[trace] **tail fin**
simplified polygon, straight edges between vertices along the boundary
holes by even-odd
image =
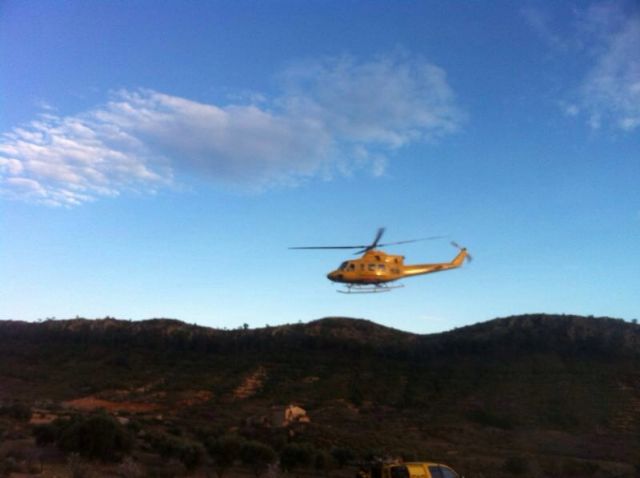
[[[466,258],[470,256],[469,255],[466,248],[461,248],[460,251],[456,257],[452,260],[451,265],[454,267],[460,267],[463,263]]]

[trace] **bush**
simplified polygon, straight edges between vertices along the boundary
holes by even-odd
[[[117,475],[122,478],[138,478],[144,476],[140,467],[131,457],[126,457],[123,461],[117,468]]]
[[[10,476],[14,472],[19,472],[20,469],[16,460],[12,457],[5,457],[0,460],[0,477],[6,477]]]
[[[336,447],[331,449],[330,453],[333,458],[339,467],[341,468],[347,465],[354,460],[355,456],[354,452],[350,448]]]
[[[476,409],[466,413],[466,418],[471,421],[483,426],[488,427],[500,428],[498,429],[509,430],[515,428],[515,423],[512,418],[495,414],[489,411],[482,409]]]
[[[562,471],[564,476],[579,477],[581,478],[593,476],[600,470],[600,466],[596,463],[588,462],[579,460],[571,459],[566,459],[562,464]]]
[[[248,441],[243,444],[240,454],[242,462],[251,468],[256,478],[260,476],[267,470],[269,465],[275,462],[277,458],[276,452],[269,446],[260,442],[254,441]]]
[[[88,463],[84,462],[78,453],[73,453],[68,457],[67,464],[68,470],[71,478],[89,478],[93,477],[92,469]]]
[[[316,453],[315,448],[309,444],[298,444],[292,443],[285,446],[280,453],[280,463],[283,471],[290,472],[299,467],[307,467],[311,465]]]
[[[203,463],[206,452],[204,448],[201,444],[194,441],[183,439],[180,444],[179,455],[177,457],[184,466],[189,470],[193,470]]]
[[[314,467],[317,472],[322,473],[326,475],[329,471],[333,469],[335,465],[335,461],[331,454],[324,450],[319,450],[316,454],[314,460]]]
[[[23,403],[19,402],[15,402],[10,405],[0,408],[0,414],[6,415],[12,418],[23,421],[29,421],[32,415],[32,409],[27,405]]]
[[[523,475],[528,471],[529,467],[528,461],[522,457],[517,457],[513,456],[506,459],[503,466],[503,470],[510,474],[515,475]]]
[[[180,437],[176,437],[165,433],[151,435],[149,442],[153,449],[164,458],[174,458],[180,461],[187,469],[192,470],[203,463],[206,452],[204,448],[201,444],[191,440]]]
[[[233,435],[226,435],[219,438],[212,438],[206,441],[206,447],[213,461],[215,471],[219,478],[222,478],[226,472],[240,457],[241,451],[245,442],[243,438]]]
[[[59,429],[54,425],[50,423],[48,424],[42,424],[38,425],[33,428],[32,433],[38,446],[45,446],[53,443],[57,440]]]
[[[127,430],[116,420],[108,415],[103,413],[76,419],[62,427],[58,440],[58,446],[64,451],[77,453],[84,457],[106,461],[119,461],[123,455],[131,451],[134,442]]]

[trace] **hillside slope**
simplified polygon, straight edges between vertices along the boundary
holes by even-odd
[[[614,476],[626,473],[636,464],[640,423],[640,326],[615,319],[537,314],[499,319],[439,334],[417,336],[360,319],[328,318],[307,323],[257,329],[217,330],[164,319],[134,322],[113,319],[53,321],[35,323],[0,321],[0,401],[19,400],[33,404],[95,404],[138,417],[161,413],[189,433],[204,426],[220,431],[239,428],[245,433],[272,440],[278,433],[270,419],[275,408],[295,402],[306,410],[312,422],[296,429],[296,439],[310,441],[322,448],[349,446],[359,453],[406,453],[451,462],[463,470],[473,468],[494,470],[510,457],[524,457],[532,474],[574,467],[580,471],[576,476]]]

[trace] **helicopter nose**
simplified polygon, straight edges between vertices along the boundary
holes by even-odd
[[[333,271],[328,274],[327,273],[327,278],[332,281],[340,281],[341,278],[342,280],[342,275],[337,273],[336,271]]]

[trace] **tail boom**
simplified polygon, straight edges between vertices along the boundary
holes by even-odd
[[[407,277],[437,272],[458,268],[462,266],[468,255],[467,248],[462,248],[455,258],[450,262],[442,263],[407,265],[404,267],[403,276]]]

